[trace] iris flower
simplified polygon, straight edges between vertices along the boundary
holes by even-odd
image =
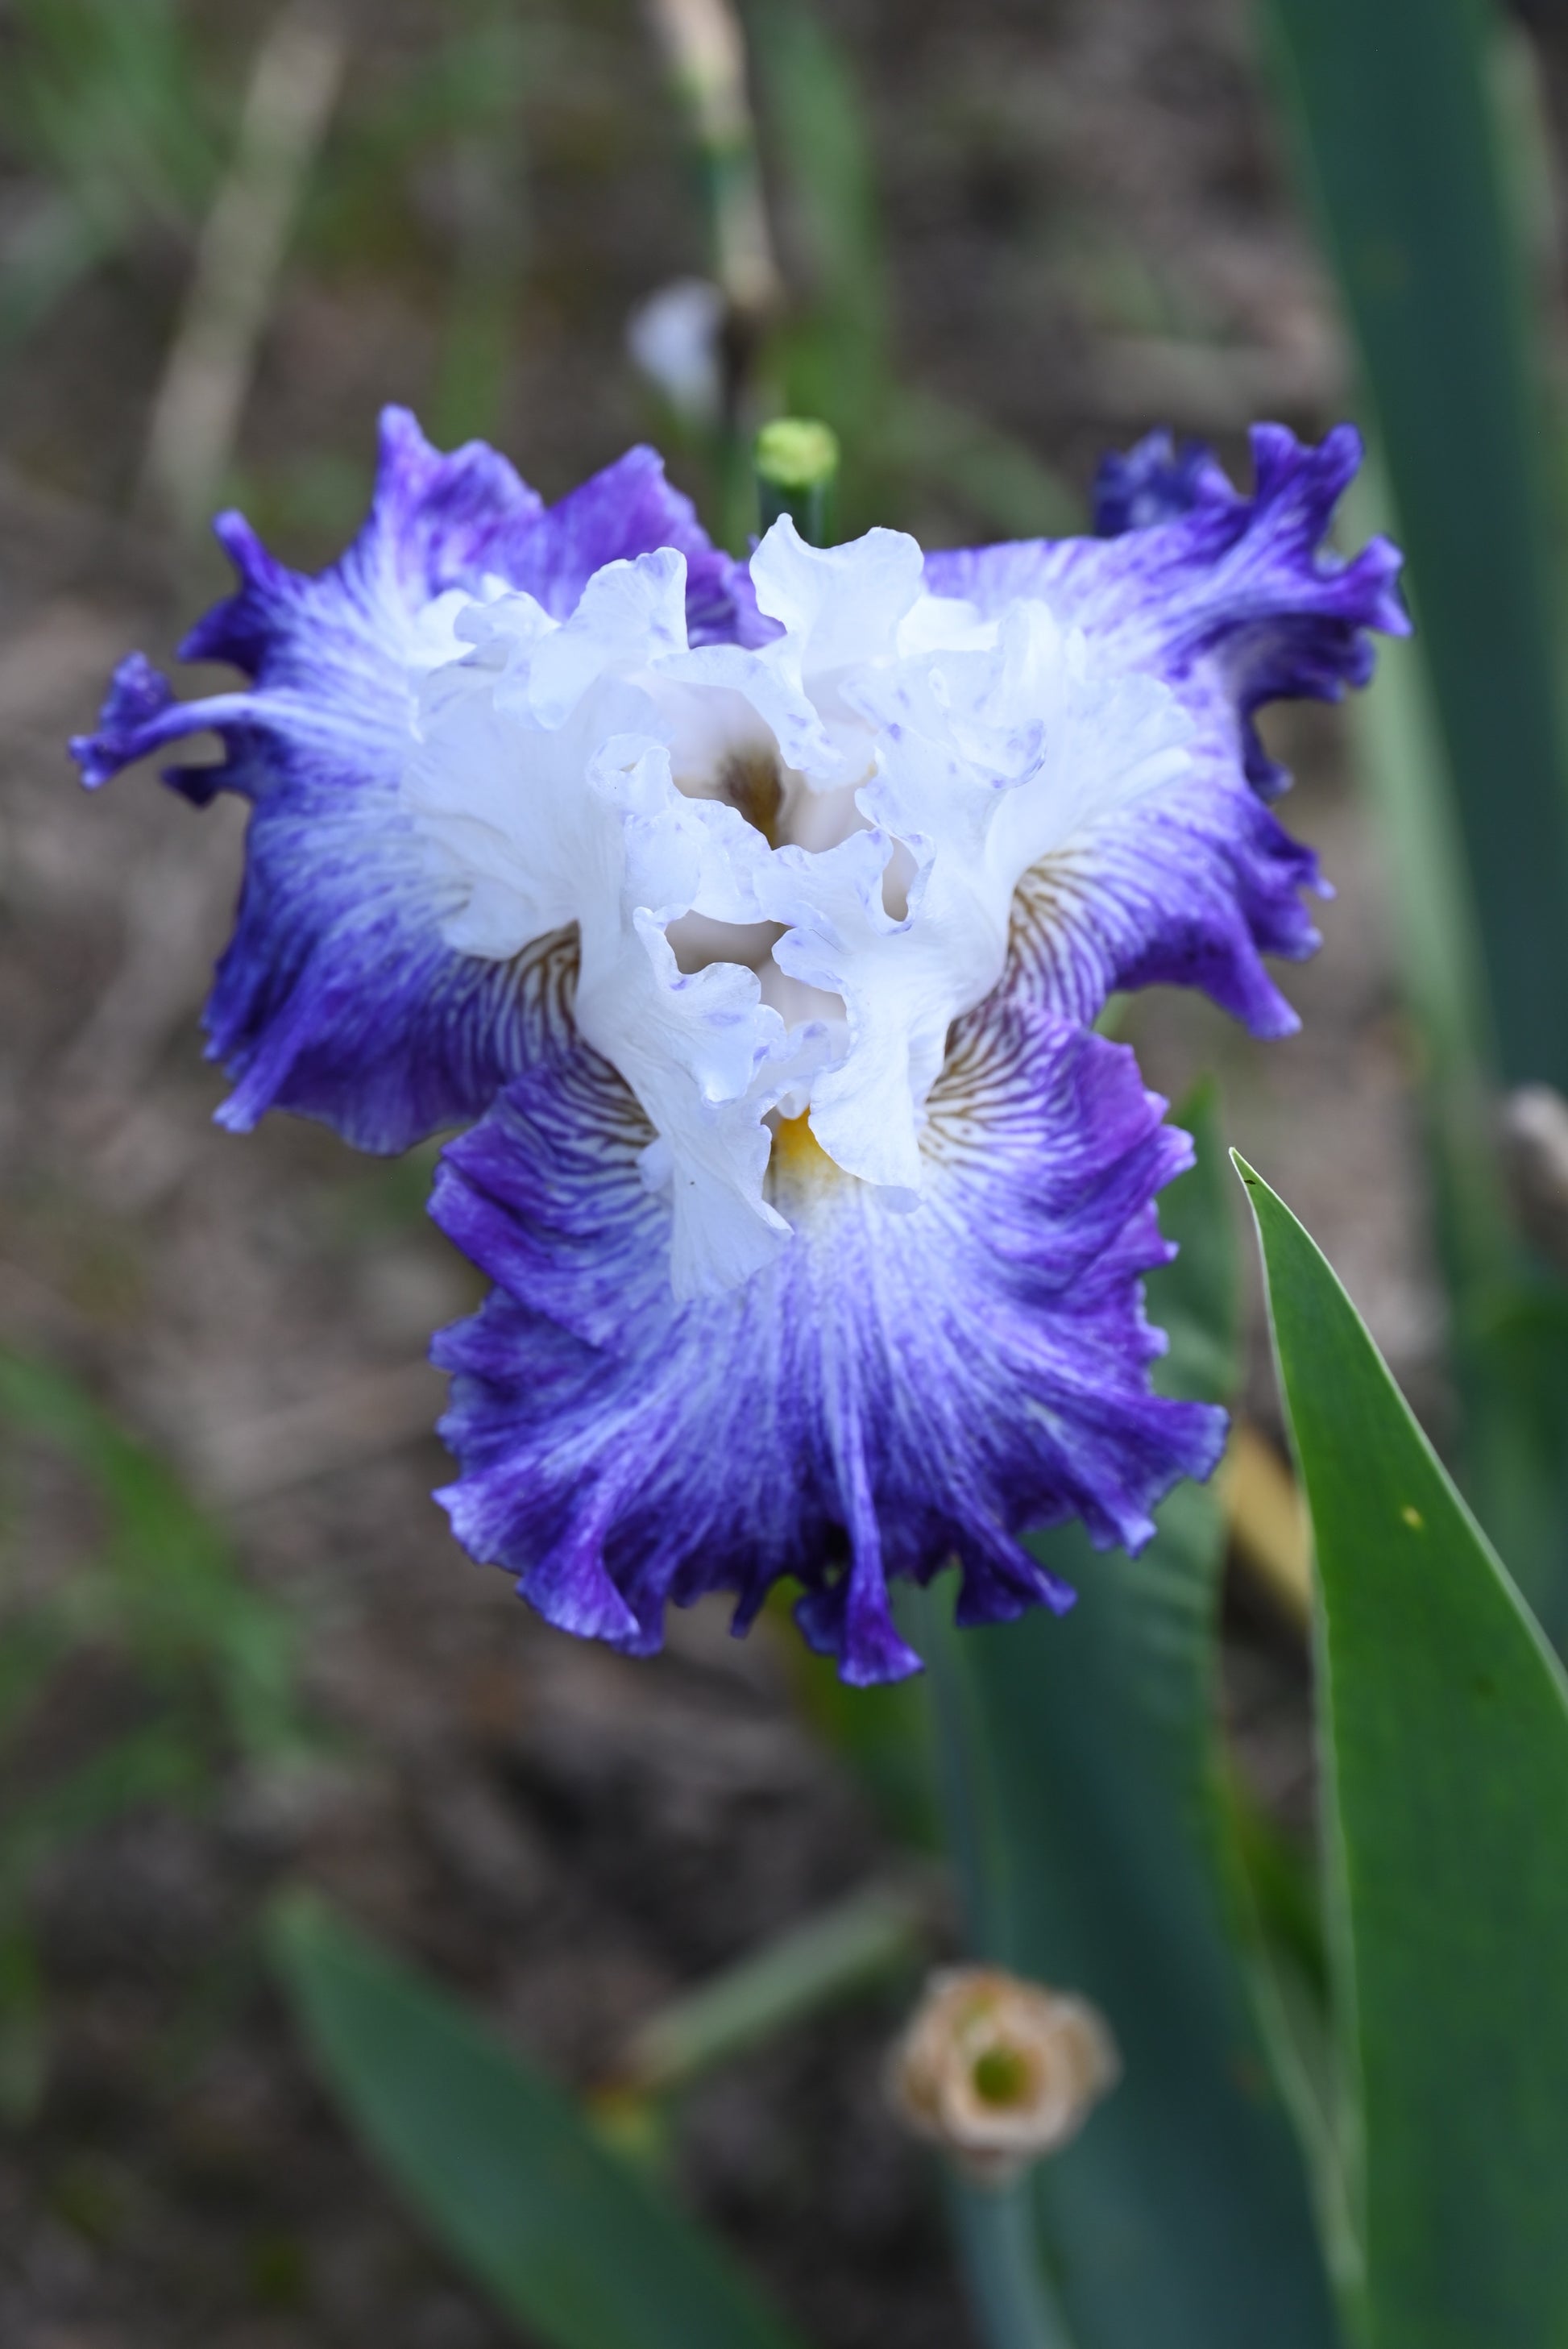
[[[1154,1200],[1191,1156],[1128,1050],[1093,1029],[1110,992],[1161,982],[1199,987],[1264,1037],[1296,1025],[1262,958],[1310,954],[1316,864],[1269,812],[1283,781],[1252,727],[1259,703],[1366,681],[1372,628],[1403,632],[1393,550],[1380,541],[1344,562],[1322,544],[1359,449],[1348,427],[1310,450],[1274,426],[1253,433],[1254,492],[1240,495],[1208,455],[1155,437],[1101,474],[1099,537],[931,554],[893,530],[818,549],[780,520],[741,565],[715,550],[649,450],[636,450],[549,510],[486,448],[441,456],[389,411],[370,519],[339,564],[306,578],[275,563],[237,516],[218,524],[242,581],[183,647],[247,673],[243,688],[184,703],[139,655],[120,666],[97,733],[74,746],[90,785],[164,744],[215,730],[225,758],[168,778],[198,804],[228,789],[253,805],[239,918],[205,1014],[211,1049],[234,1079],[220,1119],[242,1130],[273,1105],[324,1119],[359,1147],[389,1152],[456,1123],[434,1191],[435,1219],[495,1284],[481,1311],[435,1340],[454,1391],[443,1432],[460,1469],[442,1498],[459,1538],[558,1626],[640,1654],[660,1646],[665,1605],[727,1589],[743,1630],[780,1577],[799,1581],[800,1627],[857,1683],[915,1669],[889,1606],[888,1583],[960,1563],[959,1619],[985,1623],[1071,1600],[1019,1536],[1078,1517],[1098,1547],[1141,1545],[1171,1485],[1214,1467],[1223,1414],[1153,1392],[1140,1277],[1168,1257]]]

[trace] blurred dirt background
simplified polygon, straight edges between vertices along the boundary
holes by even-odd
[[[266,1982],[255,1921],[266,1889],[298,1870],[479,2003],[563,2078],[593,2082],[634,2026],[676,1991],[884,1867],[890,1847],[866,1800],[806,1723],[774,1628],[735,1644],[707,1609],[672,1624],[668,1655],[636,1665],[557,1637],[455,1548],[428,1493],[443,1476],[427,1335],[475,1301],[474,1278],[423,1218],[430,1154],[380,1165],[286,1118],[239,1141],[211,1125],[222,1080],[201,1061],[196,1017],[241,865],[239,807],[195,815],[143,772],[85,800],[63,754],[128,646],[164,659],[222,574],[134,512],[150,414],[191,268],[190,221],[174,202],[133,222],[0,363],[0,1319],[5,1346],[66,1370],[179,1473],[230,1536],[241,1575],[297,1625],[304,1704],[325,1742],[303,1771],[239,1759],[218,1733],[197,1800],[134,1802],[43,1850],[24,1888],[40,2075],[0,2137],[0,2344],[16,2349],[481,2349],[512,2337],[418,2234],[328,2109]],[[1004,429],[1082,494],[1099,450],[1162,421],[1213,438],[1238,468],[1253,414],[1320,431],[1348,392],[1336,322],[1288,192],[1242,0],[841,0],[828,11],[869,106],[900,373]],[[628,0],[528,0],[515,10],[506,315],[488,418],[467,416],[450,318],[465,212],[464,138],[419,108],[449,65],[452,14],[429,0],[387,0],[350,16],[347,76],[246,398],[231,485],[284,554],[314,564],[339,546],[364,500],[377,405],[407,399],[438,433],[478,420],[549,496],[658,425],[624,351],[627,312],[662,284],[706,267],[702,217],[646,25]],[[1289,979],[1305,1032],[1265,1050],[1185,1000],[1139,1004],[1129,1030],[1161,1091],[1217,1065],[1233,1139],[1286,1191],[1338,1266],[1400,1374],[1441,1423],[1439,1305],[1429,1275],[1376,844],[1349,779],[1341,715],[1311,711],[1271,730],[1299,774],[1289,812],[1338,885],[1319,962]],[[688,2101],[678,2132],[681,2177],[823,2349],[955,2349],[969,2338],[929,2170],[884,2115],[878,2068],[903,1993],[897,1983],[732,2068]],[[14,1806],[138,1722],[154,1699],[114,1637],[78,1640],[4,1753]],[[1289,1630],[1240,1588],[1231,1606],[1231,1714],[1267,1799],[1298,1819],[1308,1799],[1300,1656]],[[6,1446],[1,1633],[82,1570],[104,1531],[77,1477],[44,1447]],[[265,14],[209,0],[180,19],[220,88],[236,86]],[[31,218],[44,167],[14,122],[0,130],[0,247]],[[885,517],[953,541],[999,531],[938,483]],[[0,82],[13,87],[48,10],[0,6]],[[1278,1423],[1260,1340],[1249,1407],[1265,1429]]]

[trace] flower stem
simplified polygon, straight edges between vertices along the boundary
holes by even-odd
[[[1039,2260],[1026,2177],[1003,2189],[976,2186],[955,2175],[949,2176],[949,2202],[952,2222],[963,2253],[972,2300],[989,2349],[1073,2349],[1072,2339]]]
[[[898,1587],[898,1621],[928,1666],[932,1713],[933,1761],[947,1847],[973,1946],[998,1963],[1007,1961],[1010,1857],[995,1831],[996,1807],[987,1790],[987,1750],[952,1619],[953,1596],[945,1577],[937,1588]],[[987,2349],[1076,2349],[1043,2263],[1028,2177],[1002,2188],[976,2185],[953,2169],[947,2175],[950,2221],[960,2250],[971,2298]]]

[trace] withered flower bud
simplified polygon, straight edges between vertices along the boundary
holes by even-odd
[[[1116,2085],[1120,2063],[1105,2020],[1086,2002],[987,1966],[937,1970],[890,2060],[888,2081],[894,2109],[915,2133],[941,2144],[971,2177],[988,2185],[1005,2186],[1033,2162],[1061,2148],[1078,2133],[1095,2104]]]

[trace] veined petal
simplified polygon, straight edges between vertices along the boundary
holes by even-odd
[[[686,652],[686,559],[678,550],[666,548],[606,564],[591,577],[570,617],[556,629],[529,635],[526,678],[528,706],[542,726],[559,725],[573,709],[590,686],[605,675],[627,675],[654,662]]]
[[[459,609],[496,587],[520,589],[553,619],[568,618],[604,564],[661,547],[685,557],[687,619],[695,641],[757,628],[748,582],[703,535],[688,502],[668,488],[654,452],[637,450],[548,511],[502,459],[480,444],[440,457],[403,410],[385,414],[371,515],[342,562],[310,578],[273,560],[238,515],[223,516],[217,531],[241,573],[242,586],[192,631],[181,651],[191,659],[232,661],[252,677],[249,688],[183,703],[139,655],[120,665],[97,732],[73,744],[85,781],[95,786],[149,752],[211,730],[222,740],[222,764],[172,770],[168,779],[199,804],[229,789],[253,802],[239,917],[205,1013],[211,1050],[235,1079],[222,1120],[243,1129],[273,1104],[325,1119],[361,1147],[394,1151],[433,1129],[479,1113],[532,1049],[541,1004],[560,1005],[559,953],[546,969],[470,955],[444,933],[424,851],[398,795],[421,677],[462,651],[452,627]]]
[[[684,557],[662,551],[596,574],[571,621],[557,627],[531,597],[503,597],[466,616],[472,651],[427,680],[404,786],[448,938],[471,954],[510,958],[569,924],[580,946],[574,1014],[577,1034],[617,1070],[652,1123],[656,1143],[642,1173],[671,1203],[668,1276],[681,1299],[744,1280],[776,1253],[787,1228],[761,1195],[770,1141],[763,1120],[823,1040],[820,1029],[792,1040],[778,1013],[764,1005],[756,972],[726,960],[682,974],[665,933],[671,921],[695,909],[720,920],[749,903],[749,864],[728,871],[728,848],[767,849],[734,812],[691,801],[675,788],[667,748],[647,732],[658,712],[634,679],[663,645],[684,641]]]
[[[771,1196],[791,1234],[774,1261],[739,1288],[678,1306],[664,1274],[669,1209],[639,1178],[649,1131],[612,1071],[583,1055],[542,1061],[516,1081],[480,1125],[447,1152],[433,1210],[443,1227],[500,1286],[480,1315],[438,1340],[436,1358],[458,1375],[445,1432],[462,1473],[443,1500],[474,1555],[505,1566],[550,1619],[640,1653],[659,1646],[665,1603],[732,1589],[741,1629],[781,1575],[803,1581],[802,1626],[855,1682],[896,1677],[914,1666],[887,1608],[891,1578],[927,1578],[955,1551],[964,1565],[964,1619],[993,1620],[1069,1600],[1018,1544],[1019,1531],[1081,1515],[1098,1545],[1146,1540],[1152,1505],[1181,1475],[1209,1473],[1222,1441],[1222,1413],[1151,1395],[1146,1368],[1164,1342],[1142,1319],[1138,1276],[1164,1258],[1151,1199],[1190,1155],[1140,1083],[1130,1053],[1068,1024],[993,1002],[965,1023],[931,1102],[921,1199],[908,1214],[831,1164],[799,1127],[785,1129],[770,1175]]]
[[[875,726],[882,771],[859,799],[879,829],[855,836],[824,857],[779,859],[761,885],[768,911],[793,926],[774,954],[786,971],[843,998],[849,1020],[849,1054],[812,1089],[812,1133],[847,1171],[907,1194],[920,1183],[919,1129],[953,1023],[1003,979],[1019,884],[1068,843],[1174,789],[1184,773],[1191,725],[1171,692],[1153,677],[1103,671],[1080,633],[1063,630],[1042,603],[1011,605],[986,647],[924,654],[862,673],[846,687],[847,698]],[[882,905],[882,874],[894,838],[914,857],[906,916],[895,921]]]
[[[687,640],[692,643],[747,641],[758,626],[754,598],[745,567],[709,542],[690,500],[665,481],[663,460],[652,448],[636,447],[541,513],[507,563],[487,564],[514,586],[534,596],[553,617],[565,621],[574,613],[591,578],[607,564],[662,549],[675,550],[686,558]]]
[[[1278,426],[1253,431],[1255,487],[1250,499],[1233,491],[1206,451],[1175,451],[1161,435],[1106,470],[1101,512],[1112,539],[1018,543],[929,556],[925,574],[934,594],[968,598],[983,615],[997,617],[1018,598],[1037,599],[1088,638],[1106,663],[1158,678],[1176,695],[1191,723],[1189,771],[1181,788],[1080,834],[1063,867],[1040,875],[1027,895],[1037,911],[1051,907],[1054,929],[1028,926],[1027,963],[1060,1007],[1087,1014],[1109,988],[1161,981],[1201,985],[1260,1033],[1286,1033],[1296,1021],[1261,964],[1264,953],[1301,959],[1318,943],[1299,893],[1326,893],[1312,853],[1293,841],[1262,804],[1289,780],[1264,752],[1252,719],[1259,706],[1282,695],[1334,698],[1371,674],[1370,630],[1408,632],[1395,585],[1400,558],[1384,540],[1374,540],[1351,562],[1323,551],[1335,505],[1360,461],[1359,436],[1343,426],[1312,450]]]
[[[1299,899],[1316,869],[1274,823],[1252,713],[1276,693],[1334,694],[1368,671],[1367,628],[1403,629],[1386,546],[1339,564],[1320,544],[1358,448],[1346,433],[1310,451],[1274,427],[1255,434],[1256,493],[1239,498],[1206,454],[1152,440],[1106,476],[1106,539],[933,556],[892,531],[819,550],[778,523],[742,572],[710,547],[649,452],[637,450],[550,511],[488,450],[438,457],[392,411],[370,521],[339,565],[312,580],[279,566],[234,517],[220,526],[243,581],[186,647],[250,671],[250,687],[184,706],[139,658],[121,665],[98,735],[76,747],[89,783],[164,743],[215,730],[224,762],[172,777],[197,802],[232,788],[253,803],[240,920],[207,1012],[214,1047],[236,1074],[227,1121],[246,1124],[273,1102],[328,1118],[354,1141],[391,1149],[450,1119],[480,1119],[442,1163],[436,1216],[498,1286],[485,1309],[437,1344],[457,1381],[446,1430],[461,1465],[446,1504],[474,1555],[501,1562],[551,1621],[640,1653],[659,1645],[665,1606],[727,1588],[742,1630],[781,1575],[801,1583],[800,1626],[857,1682],[916,1668],[892,1619],[889,1582],[962,1563],[961,1621],[992,1621],[1072,1599],[1021,1547],[1022,1532],[1078,1517],[1099,1547],[1146,1541],[1156,1501],[1218,1457],[1223,1414],[1151,1393],[1140,1276],[1164,1258],[1153,1200],[1190,1154],[1126,1052],[1089,1029],[1109,989],[1168,978],[1201,985],[1265,1033],[1292,1022],[1260,959],[1315,943]]]
[[[1177,519],[1203,505],[1234,506],[1237,493],[1207,445],[1188,440],[1178,447],[1169,430],[1151,431],[1129,452],[1109,451],[1101,460],[1095,482],[1094,525],[1098,536],[1109,538]]]
[[[1385,539],[1375,538],[1349,562],[1324,549],[1336,504],[1361,463],[1361,440],[1354,426],[1338,426],[1317,448],[1305,446],[1284,426],[1260,425],[1250,434],[1255,478],[1251,497],[1233,491],[1207,452],[1173,453],[1161,435],[1106,469],[1100,514],[1110,537],[1013,543],[930,555],[925,574],[934,594],[965,597],[993,617],[1018,595],[1037,598],[1136,665],[1156,667],[1173,683],[1224,702],[1250,780],[1267,793],[1284,781],[1245,723],[1263,702],[1289,695],[1331,699],[1369,678],[1374,656],[1368,630],[1403,636],[1410,626],[1396,592],[1401,557]]]
[[[774,959],[792,978],[844,1000],[849,1051],[813,1082],[810,1124],[818,1142],[846,1172],[888,1187],[897,1206],[910,1205],[923,1179],[917,1123],[940,1065],[952,1013],[943,1007],[962,988],[965,940],[917,923],[918,896],[903,920],[892,916],[884,904],[883,877],[895,845],[884,832],[861,831],[830,850],[810,854],[786,847],[758,885],[765,909],[776,921],[793,925],[773,948]]]

